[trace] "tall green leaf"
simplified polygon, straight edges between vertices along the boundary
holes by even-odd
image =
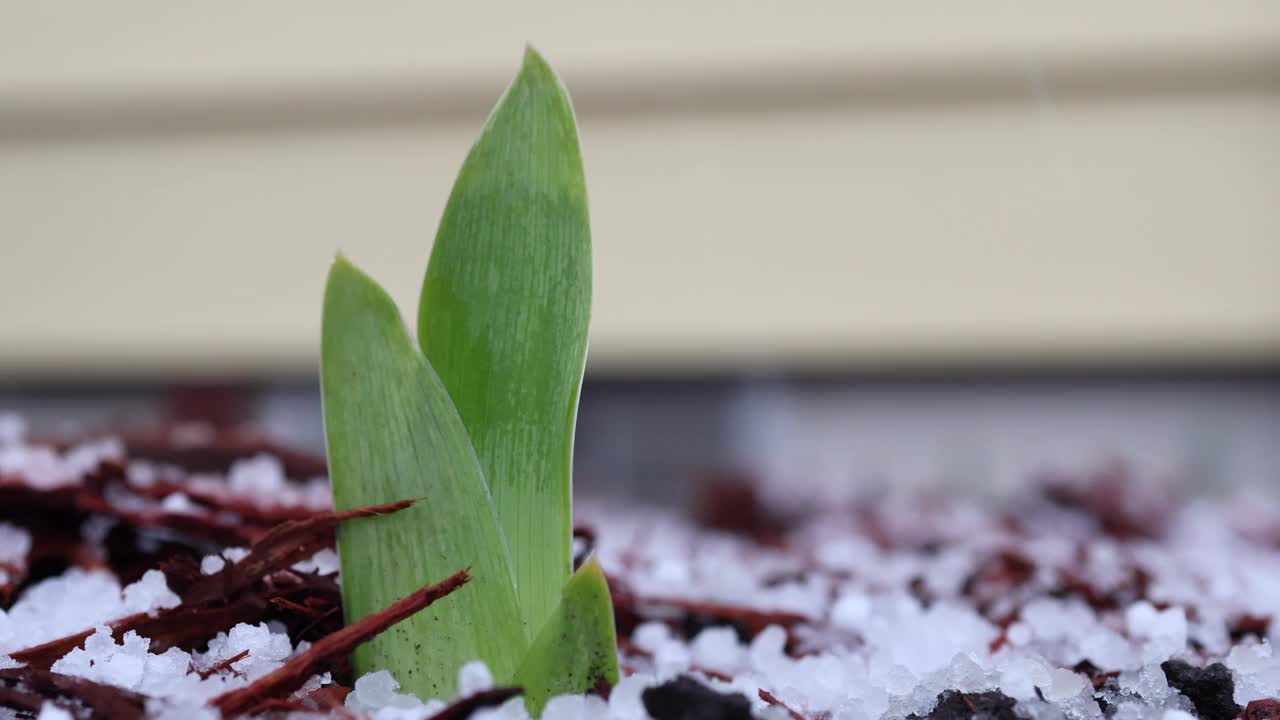
[[[571,569],[571,465],[574,424],[586,352],[591,290],[591,248],[584,174],[574,114],[566,91],[544,59],[529,48],[516,78],[491,114],[460,171],[442,219],[423,284],[418,320],[420,345],[454,401],[476,449],[511,548],[526,633],[535,634],[556,606]]]
[[[481,657],[499,678],[510,678],[525,649],[507,547],[481,470],[462,423],[442,383],[415,346],[391,298],[375,282],[340,256],[330,271],[324,299],[321,370],[326,441],[336,506],[339,510],[409,498],[425,499],[399,514],[345,522],[339,532],[345,611],[350,622],[393,603],[428,582],[471,566],[474,582],[356,650],[357,672],[390,669],[405,688],[424,698],[453,695],[457,670],[465,662]]]
[[[573,575],[565,586],[560,604],[535,639],[516,673],[514,683],[523,687],[526,706],[532,716],[539,716],[546,702],[554,695],[580,693],[592,688],[600,678],[614,685],[619,679],[613,610],[606,578],[597,560],[593,556]]]

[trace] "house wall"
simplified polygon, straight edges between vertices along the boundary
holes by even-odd
[[[72,1],[0,4],[0,372],[7,376],[309,373],[315,366],[323,273],[339,248],[384,282],[406,309],[412,307],[442,204],[471,139],[517,64],[522,43],[532,40],[558,66],[577,102],[589,174],[597,262],[591,369],[612,374],[775,367],[1156,363],[1274,363],[1280,352],[1280,7],[1272,3],[964,3],[798,1],[784,4],[659,1],[643,3],[171,3]]]

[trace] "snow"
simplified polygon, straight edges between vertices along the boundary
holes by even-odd
[[[209,555],[202,558],[200,565],[202,575],[212,575],[220,571],[225,567],[226,563],[225,559],[220,555]]]
[[[1114,708],[1112,720],[1185,720],[1196,715],[1187,697],[1168,685],[1161,663],[1176,658],[1200,666],[1221,660],[1233,674],[1237,704],[1280,696],[1280,621],[1255,636],[1233,641],[1227,629],[1239,617],[1280,617],[1280,507],[1251,499],[1192,500],[1170,510],[1164,539],[1108,537],[1095,517],[1033,498],[1001,504],[889,495],[857,508],[830,506],[771,547],[700,528],[660,511],[579,503],[582,519],[597,530],[596,553],[609,574],[636,593],[643,619],[628,638],[640,653],[624,653],[628,671],[608,698],[564,695],[548,702],[544,720],[644,720],[643,690],[687,673],[721,692],[742,692],[759,718],[786,716],[758,698],[765,688],[809,717],[829,716],[833,720],[874,720],[928,713],[942,691],[999,691],[1018,702],[1017,711],[1030,720],[1100,720],[1099,698]],[[190,651],[152,652],[152,641],[131,631],[116,639],[105,624],[124,616],[175,607],[179,600],[158,569],[125,586],[108,571],[74,568],[27,586],[0,618],[0,668],[16,665],[7,655],[54,638],[93,629],[86,641],[54,663],[54,670],[144,693],[151,717],[196,720],[214,718],[204,701],[275,670],[305,647],[272,624],[238,624]],[[184,478],[186,492],[169,493],[157,505],[172,512],[200,512],[200,499],[210,492],[292,507],[328,507],[324,484],[288,481],[279,458],[260,454],[235,464],[226,475],[182,476],[172,467],[130,462],[128,484],[136,489]],[[105,459],[121,460],[119,444],[106,439],[61,452],[24,445],[25,430],[8,416],[0,416],[0,476],[19,472],[44,490],[73,481]],[[418,698],[403,691],[393,674],[381,670],[357,678],[345,707],[373,720],[424,720],[456,698]],[[807,620],[790,627],[770,625],[750,639],[728,626],[686,629],[665,598],[799,614]],[[0,563],[25,563],[32,539],[19,520],[0,525]],[[459,698],[495,686],[495,677],[477,660],[458,670]],[[245,557],[247,548],[203,548],[200,571],[208,576]],[[292,566],[297,573],[337,574],[338,554],[327,548]],[[521,698],[475,713],[478,720],[525,720]],[[334,681],[323,671],[293,693],[297,698]],[[1116,675],[1096,690],[1082,662]],[[101,536],[110,525],[93,518],[82,528],[87,538]],[[62,712],[49,704],[40,716]]]
[[[147,612],[153,614],[158,610],[176,607],[181,601],[179,597],[168,588],[164,575],[160,570],[147,570],[141,579],[134,583],[125,587],[123,591],[123,603],[126,614]]]
[[[200,474],[192,476],[186,481],[193,490],[219,497],[237,498],[250,501],[261,507],[298,507],[319,511],[332,509],[332,497],[327,478],[314,478],[302,483],[292,481],[286,476],[283,463],[278,457],[265,453],[261,453],[252,457],[234,462],[225,476],[213,474]]]
[[[1264,642],[1241,645],[1232,649],[1225,660],[1225,664],[1232,672],[1236,681],[1234,693],[1235,702],[1242,705],[1254,700],[1280,697],[1280,658],[1274,657],[1272,645]]]
[[[124,457],[124,446],[117,438],[106,438],[80,444],[60,453],[49,447],[26,445],[19,442],[0,442],[0,476],[22,477],[27,485],[38,490],[52,490],[79,484],[84,476],[98,467],[101,463],[111,461],[122,461]],[[9,441],[20,438],[20,434],[9,431],[12,436]]]
[[[221,571],[229,561],[234,564],[245,558],[249,553],[249,549],[238,547],[226,547],[216,554],[203,556],[200,563],[200,567],[202,575],[211,575]]]
[[[107,626],[99,626],[80,648],[73,650],[53,664],[52,671],[112,685],[179,704],[193,700],[204,701],[229,690],[243,686],[281,666],[295,651],[286,634],[272,631],[266,624],[250,625],[241,623],[235,626],[227,633],[217,633],[204,652],[189,653],[173,647],[160,654],[150,652],[150,641],[129,630],[117,643]],[[247,651],[245,657],[216,672],[208,672]],[[328,682],[323,677],[315,682]]]
[[[692,661],[699,666],[726,673],[731,673],[741,666],[743,659],[743,651],[738,642],[737,633],[730,627],[711,627],[703,630],[696,636],[691,646]]]
[[[92,628],[97,625],[136,613],[153,611],[176,606],[180,599],[167,588],[163,574],[157,570],[150,570],[137,582],[122,588],[114,576],[105,571],[71,568],[61,575],[44,580],[29,587],[8,611],[0,610],[0,655]]]
[[[30,533],[24,529],[11,524],[0,522],[0,586],[10,581],[9,574],[5,569],[6,565],[20,570],[26,567],[28,554],[30,550],[32,541]]]
[[[58,707],[54,703],[46,701],[43,705],[39,714],[36,720],[74,720],[74,716],[69,712]]]
[[[425,704],[413,695],[396,692],[400,685],[389,672],[384,670],[368,673],[356,679],[352,692],[346,697],[345,706],[352,711],[368,713],[373,720],[423,720],[443,708],[445,703],[439,700],[428,700]]]
[[[480,661],[473,661],[463,665],[459,671],[458,694],[464,696],[469,695],[492,688],[494,684],[493,676],[484,662]]]
[[[335,574],[340,571],[340,560],[338,554],[332,549],[326,548],[319,551],[309,559],[292,565],[292,570],[303,573],[313,573],[323,576]]]

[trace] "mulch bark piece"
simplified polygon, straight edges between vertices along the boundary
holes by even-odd
[[[726,471],[711,475],[697,485],[700,489],[694,503],[694,515],[699,524],[707,528],[745,536],[764,546],[781,546],[791,524],[790,520],[762,502],[756,489],[757,481],[747,474],[739,471],[730,472]]]
[[[236,563],[227,563],[221,570],[198,581],[181,596],[185,603],[202,603],[232,596],[259,581],[270,573],[309,558],[319,551],[334,544],[333,534],[338,524],[346,520],[393,513],[411,506],[417,500],[404,500],[396,502],[344,511],[318,514],[308,519],[291,521],[278,525],[250,547],[249,554]]]
[[[1015,700],[998,691],[992,691],[977,693],[964,693],[954,690],[948,690],[939,694],[934,708],[925,716],[914,714],[907,716],[909,720],[1018,720],[1018,715],[1014,712]]]
[[[1105,716],[1109,716],[1114,710],[1110,702],[1108,702],[1101,691],[1119,692],[1120,688],[1118,681],[1119,671],[1104,671],[1086,658],[1070,668],[1074,672],[1083,674],[1087,676],[1095,692],[1094,698],[1096,703]]]
[[[282,666],[245,687],[217,696],[211,703],[225,715],[240,715],[264,701],[277,698],[299,687],[319,669],[338,656],[346,656],[359,645],[371,639],[386,629],[416,613],[466,584],[470,579],[469,570],[462,570],[441,582],[425,586],[382,610],[367,616],[317,641],[306,651],[293,657]]]
[[[1103,533],[1121,539],[1158,539],[1163,533],[1165,523],[1170,515],[1168,498],[1136,498],[1134,488],[1136,484],[1130,468],[1121,463],[1112,463],[1082,478],[1049,475],[1041,478],[1044,496],[1061,506],[1080,511],[1096,519]]]
[[[477,692],[463,698],[456,700],[432,716],[429,720],[464,720],[480,709],[500,706],[511,698],[523,694],[523,688],[510,686],[508,687],[497,687]]]
[[[99,495],[84,493],[76,497],[76,507],[83,512],[116,517],[140,528],[173,530],[195,538],[217,544],[235,546],[251,544],[265,533],[263,528],[236,522],[224,521],[211,514],[196,514],[172,512],[159,508],[137,509],[127,509],[111,502]]]
[[[343,702],[352,689],[342,686],[326,686],[311,692],[302,697],[287,699],[268,699],[245,711],[242,715],[251,716],[276,712],[288,713],[293,712],[307,713],[322,712],[334,714],[345,720],[360,720],[360,716],[347,709]]]
[[[641,699],[647,713],[655,720],[752,720],[750,701],[742,693],[719,693],[687,675],[682,675],[663,684],[645,689],[642,693]]]
[[[963,580],[960,591],[963,596],[971,598],[977,611],[985,615],[998,603],[1006,600],[1018,590],[1029,584],[1035,578],[1036,564],[1022,553],[1010,548],[997,552],[980,563],[976,569]]]
[[[1240,716],[1243,720],[1280,720],[1280,700],[1272,699],[1263,699],[1259,700],[1250,701],[1242,712]]]
[[[1229,669],[1223,663],[1217,663],[1201,668],[1179,660],[1169,660],[1160,664],[1169,685],[1183,694],[1190,700],[1202,720],[1230,720],[1240,714],[1242,708],[1233,701],[1234,687],[1234,679]]]
[[[590,692],[598,696],[607,701],[611,696],[613,685],[603,674],[597,677],[595,684]]]
[[[583,547],[581,550],[575,553],[572,561],[574,572],[581,567],[581,566],[592,553],[595,549],[597,538],[596,532],[593,528],[583,525],[577,525],[573,527],[572,534],[573,539],[582,541]]]
[[[29,711],[27,695],[33,694],[45,699],[55,699],[73,700],[92,710],[94,716],[123,720],[140,720],[145,717],[145,696],[126,690],[81,678],[29,667],[0,670],[0,689],[6,689],[11,692],[0,692],[0,703],[14,702],[10,707]]]
[[[1123,608],[1139,600],[1147,599],[1151,577],[1142,567],[1135,567],[1130,572],[1130,577],[1120,584],[1110,588],[1101,588],[1075,570],[1060,567],[1057,572],[1058,587],[1049,594],[1055,597],[1078,597],[1099,612]],[[1186,608],[1189,615],[1194,608]],[[1160,607],[1160,603],[1153,603],[1160,609],[1166,609]]]
[[[1228,630],[1229,636],[1233,643],[1238,643],[1249,635],[1253,635],[1260,640],[1266,640],[1272,619],[1269,615],[1256,615],[1245,614],[1232,619],[1228,624]]]
[[[785,711],[792,720],[809,720],[806,716],[797,711],[779,699],[771,693],[763,689],[758,689],[758,695],[761,700],[772,706],[778,707]]]
[[[1089,678],[1092,685],[1095,690],[1099,689],[1109,681],[1119,677],[1119,671],[1104,671],[1087,659],[1079,662],[1070,669],[1074,672],[1084,674]]]
[[[353,691],[349,687],[338,685],[331,685],[322,687],[304,696],[303,702],[313,704],[319,710],[332,712],[337,711],[347,716],[355,717],[350,711],[345,710],[345,699]]]
[[[173,646],[190,651],[214,633],[226,630],[239,623],[253,623],[267,619],[273,610],[283,610],[285,616],[301,608],[301,623],[293,620],[294,630],[329,616],[339,621],[340,593],[333,578],[282,572],[291,565],[332,544],[334,528],[344,520],[393,513],[414,504],[412,500],[339,512],[325,513],[308,519],[283,523],[257,542],[240,562],[227,564],[217,573],[194,580],[182,593],[182,605],[152,614],[142,613],[119,619],[107,624],[117,642],[130,630],[151,639],[151,652],[162,652]],[[61,656],[80,646],[95,630],[90,629],[10,654],[15,660],[46,669]],[[192,568],[180,562],[171,564],[179,584],[191,580]]]

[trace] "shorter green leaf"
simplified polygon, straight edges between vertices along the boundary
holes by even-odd
[[[555,695],[587,692],[602,678],[613,684],[619,679],[615,625],[611,597],[605,576],[599,563],[593,556],[566,583],[558,606],[536,637],[515,675],[514,683],[523,687],[526,706],[531,716],[539,716],[548,700]]]
[[[341,510],[414,498],[424,500],[394,515],[352,520],[342,524],[338,536],[346,619],[350,623],[382,609],[424,585],[468,567],[475,579],[465,588],[356,649],[354,661],[357,673],[389,669],[406,689],[423,699],[448,697],[456,691],[457,669],[465,662],[482,658],[502,681],[511,676],[526,647],[505,540],[476,457],[461,420],[444,387],[411,338],[393,301],[379,285],[341,256],[330,271],[324,299],[321,370],[326,441],[336,509]]]

